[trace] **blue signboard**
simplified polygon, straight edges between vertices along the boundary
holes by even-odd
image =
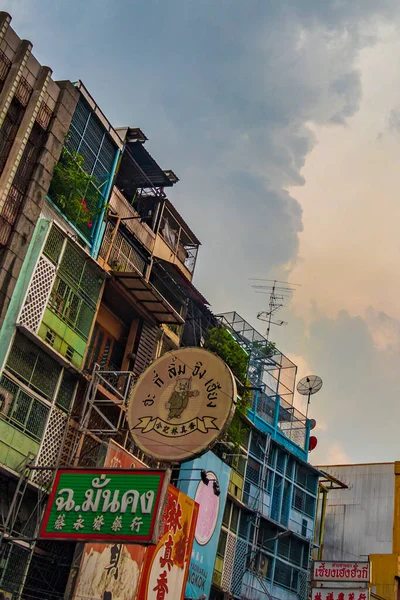
[[[199,504],[199,511],[186,589],[184,597],[196,600],[200,598],[208,599],[211,588],[214,566],[226,500],[231,468],[210,452],[195,460],[183,464],[181,474],[182,480],[179,485],[180,489]],[[200,473],[202,469],[206,472],[209,482],[207,486],[200,478]]]

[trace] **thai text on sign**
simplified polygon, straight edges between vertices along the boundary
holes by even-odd
[[[339,588],[329,589],[327,588],[312,588],[312,600],[369,600],[369,589]]]
[[[95,541],[125,541],[143,543],[153,543],[158,537],[158,525],[164,506],[169,476],[169,472],[157,470],[109,469],[92,469],[88,470],[72,469],[60,469],[57,474],[41,528],[40,537],[44,538]]]
[[[313,581],[329,581],[354,582],[366,583],[370,581],[370,562],[333,562],[315,561],[313,564]]]

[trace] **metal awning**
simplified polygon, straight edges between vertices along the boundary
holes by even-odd
[[[161,324],[175,324],[180,325],[184,323],[184,319],[177,312],[151,283],[146,281],[141,274],[134,272],[113,272],[114,278],[119,281],[128,293],[132,294],[136,301],[140,304]]]
[[[182,286],[192,299],[196,300],[205,306],[210,306],[209,302],[193,284],[193,283],[186,278],[182,273],[180,269],[175,263],[171,263],[160,258],[156,258],[155,261],[159,264]]]

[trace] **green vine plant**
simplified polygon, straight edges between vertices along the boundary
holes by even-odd
[[[247,376],[249,358],[248,354],[224,327],[215,327],[209,330],[206,342],[205,347],[219,356],[230,368],[236,379],[238,390],[238,398],[234,416],[229,426],[225,435],[224,441],[234,444],[235,448],[239,448],[243,440],[243,425],[241,416],[247,415],[247,410],[251,405],[251,397],[250,382]]]
[[[88,174],[84,169],[84,157],[77,152],[71,153],[64,147],[60,159],[54,170],[53,176],[49,192],[49,196],[62,211],[67,218],[73,223],[78,226],[85,226],[89,229],[93,228],[94,221],[100,212],[99,207],[101,195],[96,186],[98,185],[97,179],[92,175]],[[92,207],[96,207],[95,211]]]
[[[246,430],[243,419],[251,405],[252,391],[252,385],[247,376],[250,356],[248,352],[244,350],[229,331],[222,326],[210,329],[206,340],[205,347],[219,356],[230,368],[236,379],[238,392],[238,397],[234,416],[229,426],[223,440],[233,444],[237,451],[243,441]],[[269,359],[276,351],[275,344],[271,342],[266,341],[264,342],[253,342],[251,351],[254,357],[261,360]]]

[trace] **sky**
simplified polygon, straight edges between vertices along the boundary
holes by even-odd
[[[257,313],[266,308],[268,296],[254,293],[251,278],[274,278],[301,284],[280,315],[289,325],[271,330],[270,339],[298,365],[298,378],[315,373],[323,378],[323,389],[312,398],[309,416],[316,418],[318,445],[309,458],[315,464],[392,461],[400,459],[396,422],[400,415],[400,380],[398,362],[400,347],[399,263],[400,119],[400,4],[395,0],[115,0],[3,0],[1,7],[13,16],[12,25],[20,36],[32,41],[37,59],[52,68],[54,79],[82,80],[113,125],[140,127],[149,139],[145,146],[164,169],[171,168],[181,180],[168,195],[202,242],[194,282],[210,302],[215,313],[235,310],[264,334],[266,325],[257,319]],[[295,395],[295,406],[304,407],[304,398]]]

